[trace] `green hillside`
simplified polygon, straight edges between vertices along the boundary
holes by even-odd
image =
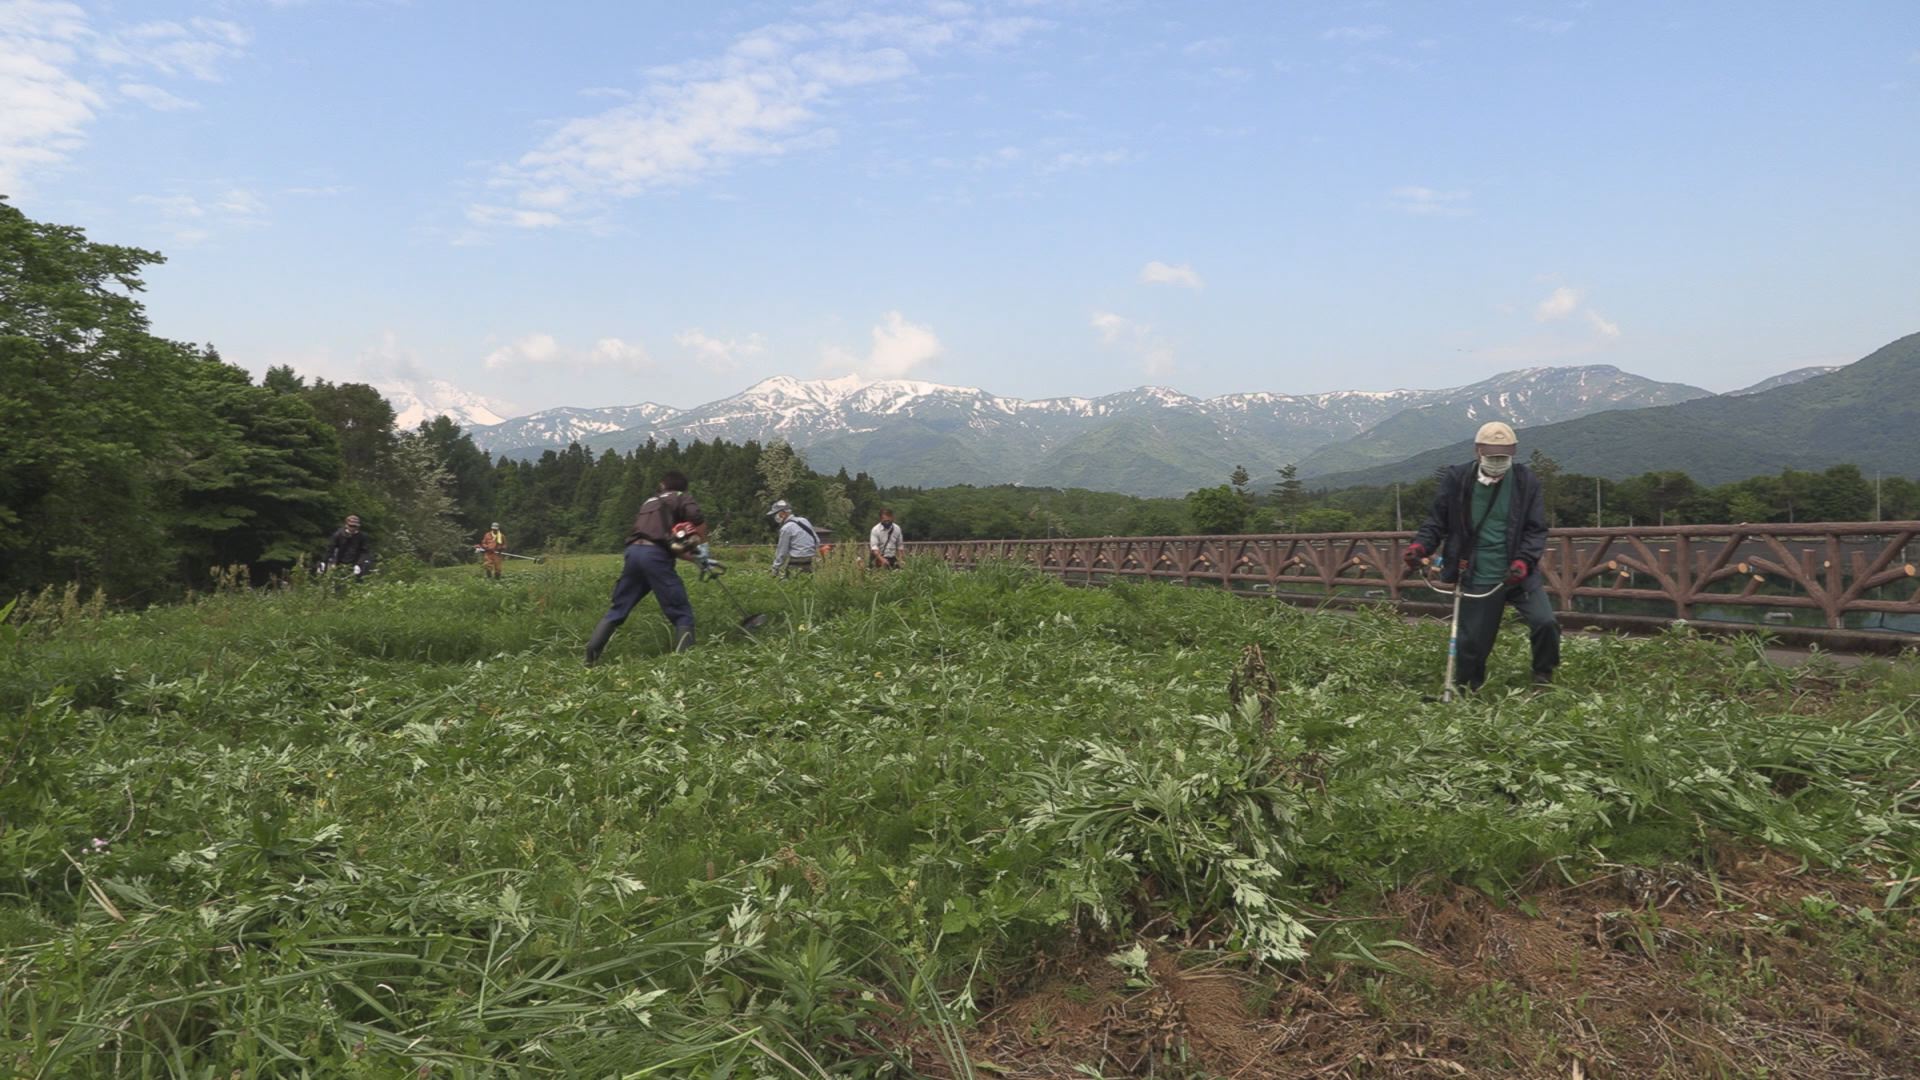
[[[982,476],[1009,476],[1021,457],[1011,439],[995,445],[971,441],[922,423],[908,422],[873,431],[848,434],[815,442],[800,452],[812,468],[830,474],[843,467],[850,475],[862,472],[877,476],[909,475],[921,479],[924,486],[941,486],[973,482]]]
[[[1833,373],[1746,396],[1715,396],[1668,406],[1600,413],[1573,420],[1520,430],[1521,456],[1542,450],[1567,471],[1618,479],[1652,471],[1682,469],[1701,483],[1716,484],[1790,468],[1815,470],[1850,461],[1869,474],[1879,471],[1903,475],[1920,474],[1920,333],[1910,334]],[[1317,477],[1315,485],[1330,488],[1418,480],[1438,466],[1471,458],[1471,440],[1462,440],[1388,465]]]
[[[1244,441],[1232,439],[1209,418],[1162,409],[1154,413],[1122,417],[1109,424],[1062,444],[1037,462],[1029,474],[1051,485],[1154,495],[1176,495],[1223,480],[1238,463],[1262,475],[1269,468]]]

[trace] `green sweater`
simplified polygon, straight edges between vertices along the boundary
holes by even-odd
[[[1473,481],[1468,523],[1482,522],[1472,555],[1470,588],[1482,590],[1504,580],[1508,570],[1508,523],[1511,500],[1511,487],[1503,477],[1498,484],[1488,485]]]

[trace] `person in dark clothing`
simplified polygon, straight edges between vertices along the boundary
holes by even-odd
[[[354,575],[359,576],[365,572],[370,552],[370,538],[361,530],[361,519],[356,515],[348,515],[343,526],[332,534],[327,551],[320,568],[322,572],[342,566],[350,566]]]
[[[677,470],[665,472],[655,494],[639,508],[626,541],[623,571],[613,589],[611,605],[594,630],[586,649],[586,664],[595,665],[614,632],[628,617],[635,604],[652,592],[673,631],[673,650],[685,651],[694,645],[695,621],[687,591],[675,568],[675,559],[705,560],[699,553],[707,530],[704,515],[697,503],[685,492],[687,478]]]
[[[1438,551],[1442,557],[1441,579],[1465,590],[1460,607],[1457,678],[1468,690],[1481,687],[1504,609],[1510,604],[1520,613],[1530,632],[1533,683],[1549,685],[1560,660],[1561,632],[1539,569],[1547,538],[1543,488],[1535,472],[1514,460],[1518,440],[1509,424],[1492,422],[1482,425],[1476,436],[1476,460],[1444,470],[1430,515],[1403,556],[1411,570]],[[1478,599],[1472,594],[1492,592]]]

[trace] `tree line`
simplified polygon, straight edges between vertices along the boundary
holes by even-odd
[[[1869,477],[1853,464],[1839,464],[1820,471],[1785,469],[1779,475],[1753,477],[1719,485],[1703,485],[1680,470],[1650,472],[1620,481],[1565,471],[1550,457],[1536,450],[1528,461],[1542,480],[1550,525],[1555,527],[1903,520],[1920,519],[1920,480],[1897,476]],[[1438,482],[1432,477],[1402,485],[1310,489],[1291,464],[1278,470],[1263,492],[1243,468],[1236,468],[1225,484],[1192,492],[1185,501],[1196,532],[1207,534],[1289,532],[1304,533],[1417,529],[1432,503]]]

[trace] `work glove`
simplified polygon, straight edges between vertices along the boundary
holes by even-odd
[[[1403,553],[1403,560],[1408,570],[1416,570],[1429,553],[1425,546],[1417,542],[1408,546]]]
[[[364,572],[364,567],[356,564],[353,568],[353,573],[356,577],[361,576]]]
[[[1516,559],[1511,562],[1505,580],[1505,584],[1511,586],[1520,584],[1526,579],[1529,573],[1528,564],[1523,560]]]

